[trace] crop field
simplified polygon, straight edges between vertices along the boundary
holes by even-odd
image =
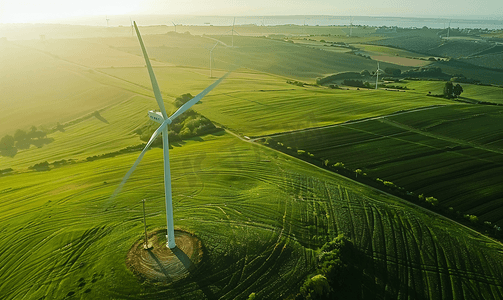
[[[434,105],[447,105],[453,102],[412,92],[402,92],[366,90],[355,91],[343,90],[331,90],[324,88],[309,87],[303,88],[288,84],[276,76],[249,72],[241,73],[241,69],[236,71],[215,91],[207,96],[201,104],[196,105],[194,109],[217,123],[248,136],[257,136],[309,127],[317,127],[351,120],[388,114],[401,110],[405,110]],[[194,77],[204,79],[196,82],[200,87],[192,89],[190,83],[186,85],[189,89],[181,90],[176,86],[177,92],[173,93],[170,77],[178,77],[173,80],[180,80],[180,76],[172,76],[170,72],[171,68],[155,68],[162,92],[173,97],[188,92],[194,94],[203,89],[204,85],[209,85],[210,79],[201,75]],[[125,70],[119,69],[103,69],[102,71],[125,80],[137,82],[141,85],[147,86],[149,82],[143,69],[137,68],[129,68]],[[305,105],[310,105],[306,110]],[[202,72],[197,69],[193,71]]]
[[[425,56],[423,55],[412,52],[400,49],[388,47],[374,45],[362,44],[353,44],[351,45],[357,47],[361,50],[374,55],[381,55],[396,56],[412,58],[420,58]]]
[[[503,52],[501,51],[497,53],[487,54],[479,56],[470,57],[466,59],[462,60],[467,62],[467,63],[479,66],[486,68],[499,69],[503,69]]]
[[[31,299],[72,297],[81,298],[111,297],[116,299],[143,298],[187,298],[230,299],[247,297],[252,291],[264,298],[289,297],[296,294],[299,286],[313,268],[316,247],[340,233],[346,233],[365,256],[362,294],[392,297],[474,299],[481,295],[486,299],[499,299],[503,294],[502,283],[501,246],[471,231],[425,211],[417,211],[408,204],[270,150],[224,136],[206,136],[200,141],[188,141],[183,147],[172,149],[172,170],[176,227],[196,234],[204,242],[204,260],[198,270],[179,282],[155,286],[140,283],[124,264],[125,256],[132,244],[141,237],[142,230],[140,199],[147,198],[147,223],[150,229],[162,227],[165,222],[162,183],[162,150],[152,149],[116,199],[109,198],[117,184],[136,157],[136,153],[63,167],[46,172],[37,172],[1,177],[2,222],[5,226],[0,233],[0,258],[3,262],[0,275],[1,298],[12,299],[27,297]]]
[[[482,43],[474,41],[464,40],[443,40],[443,43],[437,47],[429,50],[428,53],[431,53],[433,55],[445,57],[459,58],[477,54],[484,51],[489,49],[494,46],[488,43]]]
[[[441,206],[468,213],[498,224],[503,225],[501,202],[503,198],[503,190],[501,190],[503,158],[502,127],[502,109],[492,106],[455,105],[389,116],[379,119],[328,127],[322,129],[275,136],[274,139],[292,148],[308,151],[318,158],[327,159],[332,163],[341,162],[353,169],[360,168],[371,176],[382,178],[415,193],[439,198]]]
[[[222,42],[213,50],[214,68],[227,69],[242,67],[267,73],[271,73],[288,78],[314,81],[315,78],[343,71],[360,71],[364,69],[374,69],[377,65],[371,60],[351,54],[320,50],[281,40],[258,37],[234,36],[234,42],[230,36],[215,36],[216,39]],[[204,45],[187,47],[180,45],[164,42],[165,46],[148,47],[149,54],[158,61],[182,66],[209,67],[209,51],[217,41],[209,39],[204,39]],[[130,47],[122,47],[116,49],[140,55],[137,44]],[[160,35],[155,38],[165,41],[169,35]],[[398,67],[393,64],[383,64],[383,67]],[[200,36],[194,39],[203,40]],[[234,47],[230,46],[234,43]]]
[[[485,68],[468,63],[461,59],[459,60],[454,60],[443,62],[436,62],[431,65],[435,67],[440,67],[444,73],[451,74],[462,74],[468,78],[473,78],[479,80],[483,83],[490,84],[503,85],[503,71],[498,69],[491,69]]]

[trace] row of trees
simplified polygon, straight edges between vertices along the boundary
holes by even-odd
[[[32,126],[29,132],[20,129],[16,130],[13,136],[9,135],[5,135],[0,141],[0,155],[5,156],[13,157],[17,154],[18,150],[27,149],[32,145],[41,148],[44,144],[48,144],[54,140],[51,138],[47,138],[46,132],[37,129],[36,126]]]

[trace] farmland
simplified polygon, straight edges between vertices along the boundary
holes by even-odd
[[[247,75],[232,75],[216,92],[209,95],[202,103],[197,105],[194,109],[216,122],[248,136],[257,136],[307,127],[317,127],[351,120],[392,113],[396,111],[410,109],[432,105],[444,105],[453,103],[442,99],[428,97],[424,94],[412,93],[402,93],[386,91],[363,90],[355,92],[343,90],[332,90],[316,87],[299,87],[288,84],[279,77],[252,72]],[[130,68],[126,72],[116,69],[110,69],[102,70],[108,74],[130,80],[134,79],[142,85],[148,86],[148,79],[143,74],[143,70]],[[167,69],[161,68],[157,71],[159,78],[165,78],[169,82]],[[162,91],[169,94],[169,90],[161,86]],[[309,109],[302,108],[305,103],[309,103]],[[184,92],[192,92],[191,88]]]
[[[142,233],[140,198],[147,198],[148,223],[150,228],[163,227],[164,221],[161,181],[154,179],[162,177],[162,155],[159,149],[151,150],[117,199],[108,198],[137,154],[57,168],[47,173],[33,173],[8,176],[0,179],[4,188],[0,200],[4,203],[1,218],[8,225],[2,232],[1,258],[3,262],[1,286],[8,300],[28,296],[59,298],[66,297],[162,298],[166,296],[183,299],[188,297],[227,298],[245,297],[253,291],[266,299],[295,294],[296,288],[313,267],[316,247],[341,232],[352,238],[365,257],[364,277],[361,281],[362,298],[372,294],[393,297],[443,298],[464,299],[483,294],[488,299],[498,299],[501,295],[501,254],[497,245],[464,228],[426,212],[420,211],[403,202],[269,150],[240,141],[229,135],[204,137],[202,141],[188,141],[183,147],[172,150],[172,168],[176,227],[195,233],[204,243],[206,260],[197,272],[180,282],[153,288],[140,284],[124,265],[125,254]],[[426,286],[442,286],[431,290]]]
[[[440,201],[440,205],[446,208],[451,207],[455,210],[479,216],[481,219],[502,224],[500,203],[503,196],[499,187],[502,179],[503,148],[501,130],[497,128],[501,123],[502,109],[489,106],[456,105],[402,114],[392,115],[373,120],[346,124],[297,133],[274,136],[275,140],[293,148],[305,150],[322,159],[327,159],[332,163],[341,162],[353,169],[360,168],[371,176],[385,179],[416,193],[437,197]]]
[[[53,32],[63,39],[9,41],[0,45],[4,51],[0,61],[12,75],[0,77],[2,89],[0,119],[0,137],[34,125],[45,130],[51,143],[19,150],[13,157],[0,156],[0,299],[245,299],[253,292],[261,299],[293,299],[318,266],[321,246],[342,234],[352,240],[359,261],[353,266],[356,275],[350,279],[357,290],[349,299],[503,299],[503,244],[422,207],[294,157],[262,145],[256,141],[268,137],[295,150],[305,150],[332,163],[343,162],[347,166],[393,182],[413,192],[437,197],[440,205],[502,225],[501,190],[503,157],[502,106],[468,104],[426,95],[429,91],[441,93],[444,81],[401,81],[408,91],[337,89],[314,85],[315,77],[345,71],[375,70],[376,61],[350,54],[318,50],[284,40],[279,34],[303,35],[302,30],[326,39],[375,40],[383,38],[369,35],[373,28],[353,28],[355,37],[346,38],[348,27],[286,26],[237,28],[242,35],[233,38],[219,35],[230,27],[178,26],[178,34],[166,26],[142,27],[168,113],[175,110],[174,98],[186,93],[196,94],[233,68],[226,80],[192,108],[223,129],[171,144],[170,156],[175,228],[195,235],[203,244],[202,262],[179,281],[154,282],[138,278],[126,264],[127,251],[143,237],[142,199],[146,199],[146,221],[149,232],[166,229],[162,149],[152,147],[117,196],[112,196],[123,177],[139,155],[142,142],[136,130],[150,123],[145,112],[157,107],[135,37],[130,36],[129,28],[99,28],[75,27],[75,39],[65,39],[72,31]],[[463,84],[462,100],[501,103],[501,88]],[[208,68],[209,50],[216,43],[212,76]],[[401,51],[379,46],[361,46],[380,53]],[[279,35],[272,38],[256,37],[261,29]],[[47,160],[47,169],[28,168]],[[402,66],[383,63],[380,68]],[[195,31],[213,35],[194,36]]]

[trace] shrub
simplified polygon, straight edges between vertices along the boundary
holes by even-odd
[[[330,299],[329,297],[331,289],[326,277],[322,275],[316,275],[311,278],[305,281],[300,290],[305,299]]]
[[[434,197],[427,197],[425,200],[425,201],[433,206],[437,206],[438,204],[438,199],[437,199]]]

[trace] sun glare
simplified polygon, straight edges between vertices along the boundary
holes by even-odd
[[[50,22],[83,16],[112,15],[129,14],[134,12],[140,8],[138,2],[128,0],[124,1],[117,0],[101,1],[96,0],[73,2],[75,1],[60,1],[56,0],[44,1],[28,0],[26,1],[2,1],[0,4],[0,23],[37,23]]]

